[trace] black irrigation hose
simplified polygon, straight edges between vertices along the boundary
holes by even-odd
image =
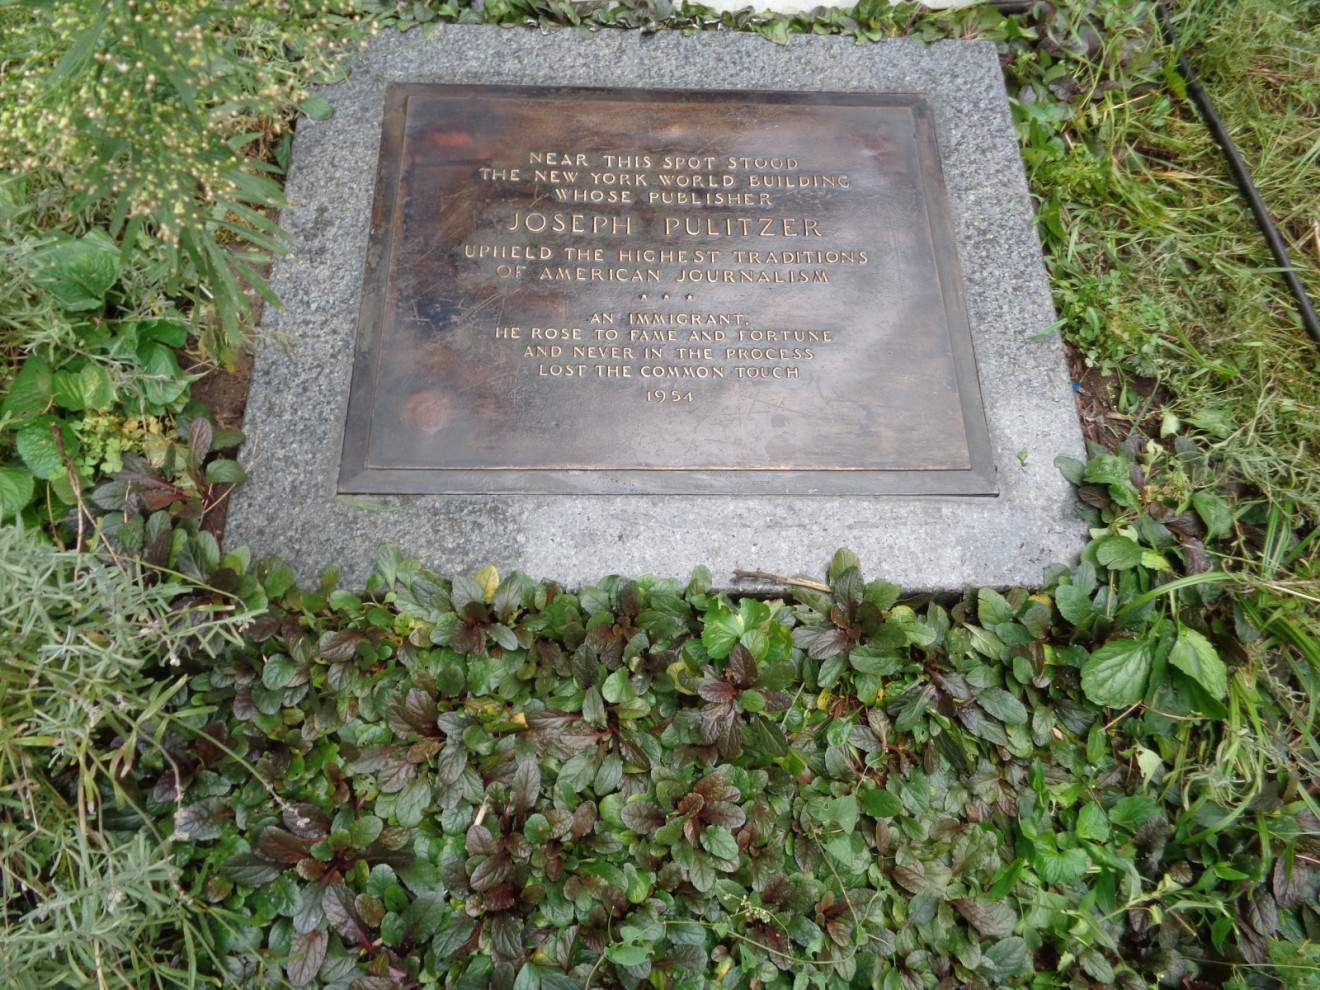
[[[1254,183],[1249,170],[1184,53],[1179,47],[1163,2],[1156,2],[1155,10],[1167,43],[1178,52],[1178,69],[1185,82],[1187,94],[1200,112],[1210,132],[1222,149],[1240,190],[1247,201],[1270,250],[1297,304],[1298,314],[1306,331],[1316,343],[1320,345],[1320,321],[1303,283],[1290,257],[1287,246],[1275,222]]]
[[[1320,320],[1289,254],[1285,241],[1257,189],[1247,166],[1185,55],[1178,45],[1164,4],[1161,0],[1155,4],[1156,15],[1166,42],[1178,52],[1178,69],[1185,82],[1187,94],[1202,116],[1212,136],[1221,148],[1239,188],[1245,198],[1288,287],[1296,301],[1298,315],[1304,329],[1316,343],[1320,345]],[[989,4],[1008,16],[1029,13],[1036,3],[1012,0],[989,0]]]

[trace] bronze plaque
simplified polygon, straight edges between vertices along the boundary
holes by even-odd
[[[388,91],[339,488],[350,493],[451,493],[994,494],[995,478],[931,111],[921,96],[565,89],[392,84]]]

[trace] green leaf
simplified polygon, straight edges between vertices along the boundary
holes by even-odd
[[[650,958],[651,950],[649,946],[641,945],[622,945],[606,947],[605,954],[608,959],[617,965],[628,967],[639,966]]]
[[[53,375],[49,364],[41,358],[34,355],[26,359],[0,407],[0,418],[9,418],[12,423],[18,423],[44,412],[51,404],[53,392]]]
[[[1140,546],[1129,538],[1112,534],[1096,541],[1096,559],[1109,569],[1129,569],[1140,563],[1142,555]]]
[[[839,825],[846,834],[851,834],[855,829],[859,814],[857,798],[851,794],[829,800],[826,806],[829,819]]]
[[[1170,662],[1196,681],[1215,699],[1225,698],[1227,694],[1227,669],[1213,646],[1204,635],[1193,629],[1181,627],[1169,656]]]
[[[735,860],[739,858],[739,849],[736,841],[727,829],[715,827],[705,828],[701,835],[701,843],[704,848],[720,859]]]
[[[1028,958],[1027,942],[1021,937],[1015,936],[1001,940],[984,952],[984,958],[992,968],[992,978],[1002,981],[1014,975],[1024,968]]]
[[[1137,703],[1143,698],[1153,659],[1145,640],[1119,639],[1106,644],[1096,650],[1082,667],[1081,675],[1082,687],[1088,699],[1095,703],[1111,707],[1126,707]]]
[[[897,602],[902,592],[901,586],[893,583],[881,580],[877,580],[867,584],[864,595],[864,600],[872,603],[880,612],[886,612]]]
[[[35,481],[31,471],[21,468],[0,467],[0,522],[11,516],[15,516],[31,502],[35,491]]]
[[[606,701],[612,704],[618,704],[633,700],[636,696],[630,678],[630,671],[625,667],[621,667],[606,678],[601,687],[600,692]]]
[[[840,548],[836,552],[829,567],[828,574],[829,582],[832,586],[850,568],[860,570],[860,562],[855,553],[845,548]]]
[[[277,654],[267,659],[262,669],[262,684],[270,690],[277,690],[288,686],[298,672],[298,663],[284,654]]]
[[[544,815],[538,813],[529,816],[526,820],[523,827],[523,834],[529,841],[535,844],[542,844],[550,839],[552,831],[548,821]],[[626,824],[628,817],[624,815]]]
[[[208,484],[226,483],[231,484],[241,484],[245,479],[245,471],[239,462],[228,459],[217,459],[206,466],[205,479]]]
[[[1120,455],[1110,454],[1102,454],[1090,459],[1085,470],[1084,480],[1089,483],[1110,484],[1130,483],[1131,466],[1129,461]]]
[[[979,623],[988,628],[992,628],[1002,623],[1012,621],[1014,617],[1014,611],[1002,594],[991,588],[982,588],[978,594],[978,608],[977,612]]]
[[[364,848],[370,845],[379,837],[384,827],[384,823],[376,815],[365,815],[355,820],[349,828],[349,841],[352,846],[359,848]]]
[[[1026,860],[1019,858],[1000,870],[995,876],[992,885],[985,895],[990,899],[995,900],[1005,897],[1014,890],[1020,880],[1026,866]]]
[[[145,377],[140,384],[143,397],[149,402],[158,405],[167,405],[180,397],[189,387],[187,379],[183,377],[173,353],[167,346],[154,342],[147,342],[137,347],[136,356]]]
[[[1037,842],[1034,864],[1037,872],[1046,883],[1055,884],[1067,883],[1079,879],[1086,871],[1090,861],[1082,849],[1059,850],[1052,848],[1049,842]]]
[[[433,937],[444,920],[446,912],[445,895],[439,892],[423,893],[401,913],[399,920],[400,929],[405,938],[414,945],[422,945]]]
[[[1160,813],[1160,804],[1147,795],[1133,795],[1117,801],[1109,813],[1109,819],[1113,824],[1133,829],[1137,828],[1150,818]]]
[[[429,778],[421,777],[410,782],[399,794],[395,806],[395,817],[399,825],[407,827],[414,827],[422,821],[425,808],[430,804],[432,796],[432,786]]]
[[[1063,476],[1071,483],[1076,486],[1083,484],[1086,470],[1086,466],[1077,459],[1061,455],[1055,458],[1053,463]]]
[[[1104,842],[1108,840],[1110,833],[1108,820],[1102,808],[1097,804],[1092,802],[1085,805],[1079,813],[1076,825],[1076,833],[1079,838],[1100,842]]]
[[[76,436],[71,426],[52,416],[42,416],[21,429],[16,436],[16,445],[19,455],[35,477],[44,480],[67,477],[67,470],[59,452],[51,424],[59,424],[66,455],[76,462],[79,448]]]
[[[432,941],[432,951],[437,959],[443,959],[449,956],[468,940],[475,928],[475,922],[460,913],[451,917],[448,922]]]
[[[705,613],[701,641],[712,659],[722,659],[727,657],[733,646],[744,631],[742,616],[721,603],[716,603]]]
[[[219,871],[222,876],[241,886],[255,888],[262,886],[276,879],[284,870],[283,866],[273,864],[251,853],[238,853],[228,858],[220,867]]]
[[[1231,508],[1223,499],[1209,492],[1201,491],[1193,494],[1191,498],[1192,506],[1205,524],[1207,531],[1207,540],[1230,534],[1233,528],[1234,516]]]
[[[891,818],[903,813],[903,805],[897,797],[887,791],[879,789],[860,790],[858,794],[863,812],[875,818]]]
[[[1080,624],[1096,613],[1097,609],[1088,593],[1074,585],[1060,585],[1055,592],[1055,602],[1063,618],[1075,626]]]
[[[332,116],[334,112],[334,107],[326,98],[318,93],[312,92],[304,100],[299,103],[299,110],[312,120],[324,120]]]
[[[114,389],[108,373],[99,364],[87,364],[78,372],[58,370],[52,377],[52,395],[56,403],[67,410],[78,411],[89,409],[100,409],[109,405],[114,399]]]
[[[1027,724],[1028,712],[1020,700],[1001,687],[987,687],[976,696],[977,703],[989,714],[1008,724],[1017,725]]]
[[[985,937],[994,938],[1006,938],[1012,934],[1018,922],[1018,916],[1006,902],[964,898],[954,900],[953,905],[973,927]]]
[[[65,309],[75,312],[96,309],[103,305],[105,295],[118,279],[120,260],[119,247],[102,233],[94,232],[81,239],[61,242],[39,251],[38,256],[47,266],[41,273],[42,279],[60,300]]]

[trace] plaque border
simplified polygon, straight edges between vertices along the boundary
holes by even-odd
[[[998,496],[997,474],[979,380],[950,206],[931,103],[925,95],[900,93],[691,90],[656,91],[642,88],[525,86],[392,82],[387,86],[343,441],[336,490],[341,494],[518,494],[757,495]],[[574,470],[559,468],[374,468],[366,465],[372,412],[378,381],[379,335],[389,295],[388,276],[394,241],[393,214],[398,198],[408,99],[442,90],[456,98],[560,99],[723,104],[906,106],[919,124],[915,133],[935,262],[934,274],[942,295],[971,468],[884,470],[836,468],[821,470],[675,468]]]

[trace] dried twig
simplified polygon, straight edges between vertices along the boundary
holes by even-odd
[[[81,493],[81,485],[74,465],[66,451],[60,422],[52,422],[50,426],[57,452],[66,469],[68,480],[77,505],[77,536],[75,549],[81,552],[84,548],[84,531],[85,519],[92,519],[83,501]]]
[[[832,590],[831,585],[802,578],[793,578],[772,574],[758,569],[751,571],[734,569],[734,581],[746,579],[762,580],[790,586],[802,587],[830,594]]]

